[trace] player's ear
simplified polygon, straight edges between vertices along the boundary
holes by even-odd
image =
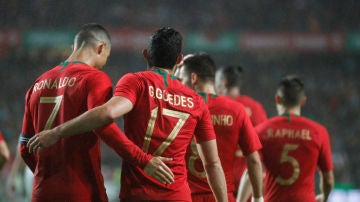
[[[281,98],[277,93],[275,96],[275,103],[277,104],[281,104],[282,103]]]
[[[146,61],[148,57],[148,53],[147,49],[143,49],[142,52],[143,56],[145,59]]]
[[[301,100],[301,106],[304,106],[306,103],[307,97],[305,96],[303,96]]]
[[[183,54],[179,54],[177,58],[176,64],[178,64],[182,61],[183,57]]]
[[[191,78],[191,84],[194,85],[197,83],[198,79],[198,75],[197,74],[193,72],[192,74],[191,72],[190,78],[191,76],[190,80]]]
[[[104,51],[106,47],[106,43],[102,42],[103,43],[99,43],[96,47],[96,53],[99,55]]]
[[[75,47],[72,43],[71,48],[71,50],[74,51]]]

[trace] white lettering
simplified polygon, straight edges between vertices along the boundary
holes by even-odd
[[[66,87],[72,87],[75,85],[76,81],[76,77],[70,77],[72,78],[66,77],[59,77],[61,78],[53,79],[47,79],[41,80],[38,82],[34,84],[33,92],[35,92],[39,90],[48,89],[58,89]]]
[[[308,141],[312,140],[310,133],[311,132],[307,129],[292,129],[286,128],[276,129],[270,128],[266,131],[267,133],[267,137],[270,138],[282,138],[299,139],[308,140]]]
[[[190,108],[193,108],[194,106],[193,98],[175,94],[171,94],[166,91],[159,88],[157,88],[153,86],[149,86],[148,88],[149,96],[157,99],[162,100],[174,106],[178,106]],[[70,85],[70,81],[69,79],[68,85]]]
[[[216,125],[221,126],[232,126],[233,124],[233,116],[231,115],[225,115],[221,114],[223,115],[211,115],[211,119],[214,126]]]

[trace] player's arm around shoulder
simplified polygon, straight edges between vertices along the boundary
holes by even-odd
[[[39,133],[32,137],[27,144],[30,152],[34,152],[38,148],[45,148],[49,147],[53,145],[62,138],[80,134],[87,132],[104,125],[123,115],[131,110],[133,106],[131,102],[126,98],[119,96],[113,96],[109,101],[102,105],[94,108],[73,119],[62,124],[50,130],[46,130]]]

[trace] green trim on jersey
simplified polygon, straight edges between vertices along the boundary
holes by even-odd
[[[290,122],[291,122],[291,115],[299,117],[297,116],[299,115],[292,114],[285,112],[287,113],[285,113],[280,116],[286,116],[287,117],[287,121]]]
[[[197,92],[197,94],[201,96],[202,97],[203,97],[205,103],[208,103],[208,97],[210,96],[212,98],[218,97],[218,95],[216,94],[211,94],[210,92],[210,94],[203,92]]]
[[[152,68],[151,71],[161,75],[163,77],[165,86],[168,87],[168,73],[165,71],[160,69]],[[173,80],[177,80],[177,79],[174,75],[170,75],[170,79]]]
[[[70,63],[75,64],[85,64],[85,63],[78,61],[63,61],[65,62],[61,62],[60,65],[62,66],[64,66],[57,71],[60,72],[64,70]]]

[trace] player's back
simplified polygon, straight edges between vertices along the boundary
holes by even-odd
[[[267,116],[265,111],[262,105],[257,101],[250,97],[246,95],[240,95],[242,96],[237,96],[235,100],[243,104],[251,120],[254,127],[259,124],[263,122],[267,119]]]
[[[111,95],[111,82],[108,76],[104,73],[83,63],[71,62],[65,62],[40,76],[29,90],[27,94],[27,106],[31,114],[32,120],[28,120],[23,126],[26,133],[38,133],[44,129],[48,129],[72,119],[93,107],[104,103]],[[107,199],[100,167],[100,152],[99,137],[92,132],[64,139],[63,139],[52,147],[44,150],[41,154],[37,156],[37,164],[34,175],[33,199],[52,201],[60,200],[83,201],[107,201]],[[30,132],[26,129],[28,124],[32,124],[35,130]]]
[[[331,167],[331,158],[328,135],[327,131],[323,126],[304,117],[285,114],[287,115],[275,117],[256,127],[256,129],[263,145],[263,159],[266,170],[265,189],[265,201],[315,201],[314,184],[314,176],[318,165],[322,169],[326,169]]]
[[[239,103],[234,101],[230,98],[225,96],[210,94],[200,93],[202,96],[209,109],[213,126],[216,134],[217,144],[219,155],[226,178],[227,188],[228,192],[232,194],[234,190],[233,177],[233,167],[235,151],[239,143],[243,146],[246,151],[254,145],[249,144],[247,137],[247,135],[253,135],[259,144],[259,141],[257,135],[243,106]],[[192,143],[191,148],[189,148],[187,153],[188,175],[190,187],[193,194],[211,193],[211,190],[208,184],[204,170],[195,145]]]
[[[156,69],[155,70],[136,73],[128,74],[121,78],[116,87],[115,96],[122,96],[128,98],[133,104],[133,109],[128,113],[124,117],[125,132],[131,140],[146,152],[156,156],[162,156],[174,159],[167,164],[171,169],[175,176],[173,184],[165,185],[157,182],[144,174],[141,170],[127,163],[123,163],[122,185],[121,198],[130,198],[134,200],[183,200],[190,201],[190,191],[186,179],[185,155],[186,149],[194,133],[200,142],[215,138],[208,111],[201,97],[197,95],[194,91],[182,85],[179,81],[162,70]]]

